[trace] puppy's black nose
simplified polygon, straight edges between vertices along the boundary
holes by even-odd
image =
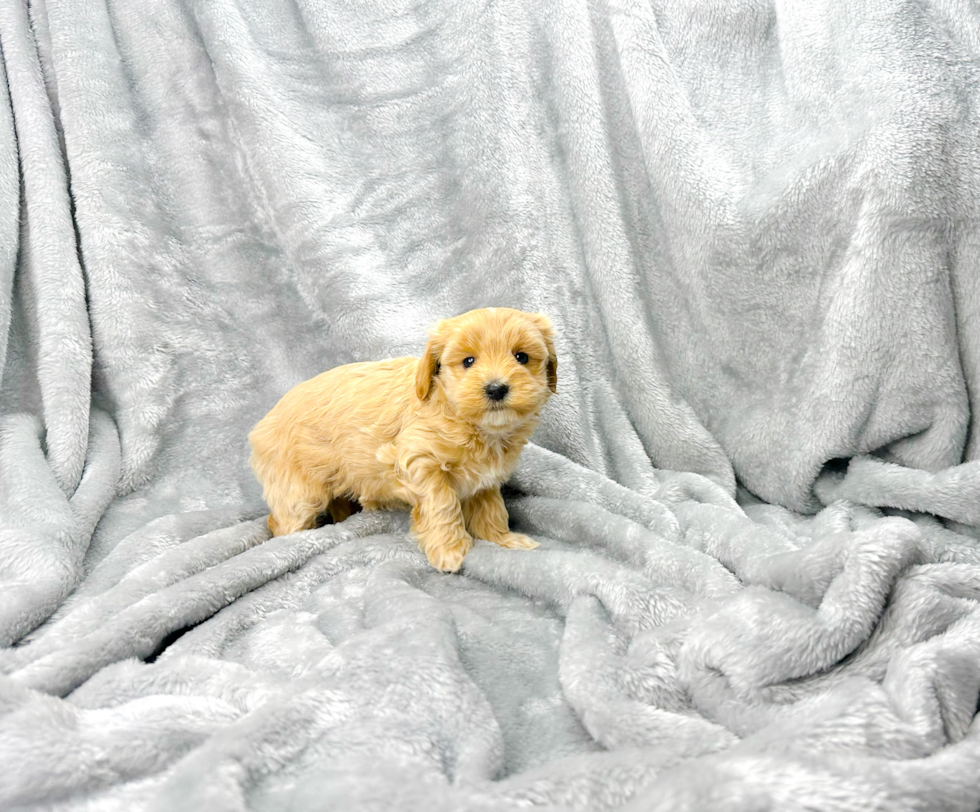
[[[507,384],[497,383],[486,384],[485,391],[488,398],[493,401],[500,401],[505,398],[509,391],[509,387]]]

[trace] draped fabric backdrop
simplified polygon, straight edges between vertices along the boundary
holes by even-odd
[[[764,810],[977,810],[980,805],[980,432],[971,407],[980,397],[980,8],[966,0],[47,0],[0,0],[0,480],[0,806],[5,810]],[[542,542],[532,553],[477,542],[459,576],[434,573],[409,537],[404,513],[360,513],[342,524],[269,540],[260,491],[247,465],[246,433],[291,385],[338,364],[420,352],[433,320],[489,304],[547,312],[558,327],[559,388],[507,491],[513,524]]]

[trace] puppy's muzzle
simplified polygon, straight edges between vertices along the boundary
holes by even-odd
[[[497,402],[502,401],[507,395],[509,391],[509,386],[506,384],[497,382],[493,382],[485,385],[485,392],[488,399]]]

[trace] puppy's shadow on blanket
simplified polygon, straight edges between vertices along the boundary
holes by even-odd
[[[331,501],[329,508],[316,516],[316,528],[341,522],[350,516],[362,511],[362,507],[359,501],[353,498],[336,498]]]

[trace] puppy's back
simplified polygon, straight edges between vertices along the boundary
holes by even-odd
[[[270,466],[331,464],[336,457],[345,457],[349,463],[366,454],[373,456],[378,446],[396,437],[407,418],[411,417],[417,399],[414,393],[414,381],[418,358],[403,357],[374,362],[354,363],[333,368],[297,385],[289,390],[248,435],[252,450],[252,465],[261,481]]]

